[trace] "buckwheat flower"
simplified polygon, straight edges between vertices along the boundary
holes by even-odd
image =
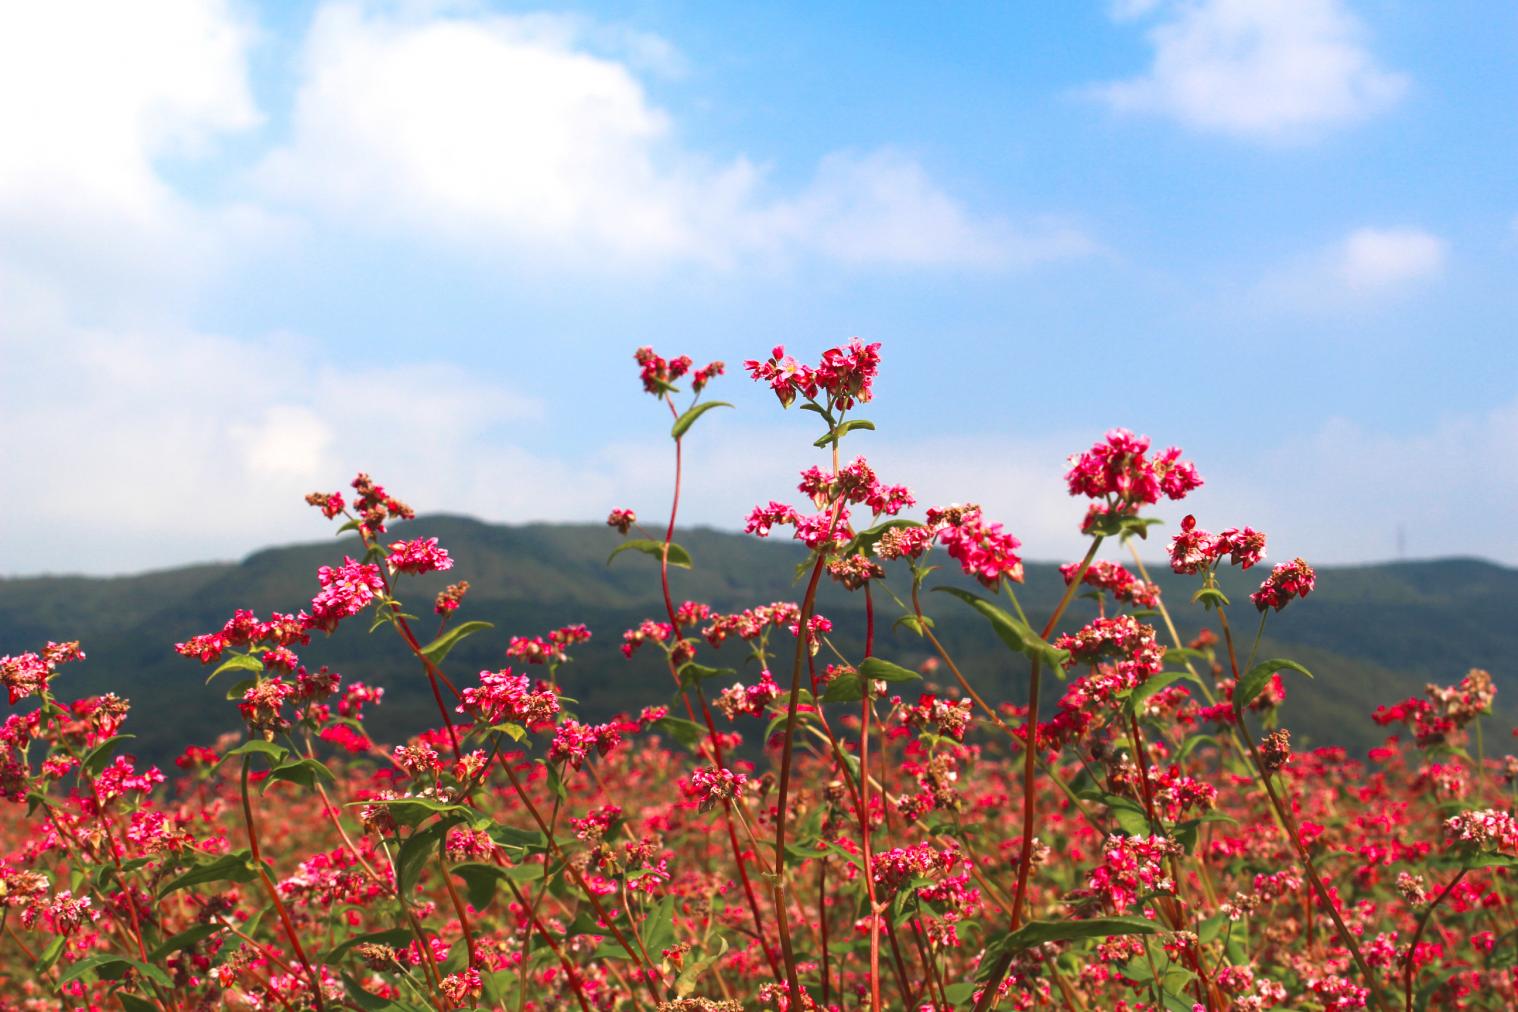
[[[1518,849],[1518,822],[1508,813],[1493,808],[1458,813],[1445,820],[1444,831],[1447,838],[1466,849],[1483,852],[1503,851],[1511,854]]]
[[[225,638],[219,633],[198,634],[185,641],[175,644],[175,650],[182,656],[198,659],[205,665],[216,661],[229,645]]]
[[[925,526],[890,528],[882,534],[875,547],[876,556],[887,561],[903,558],[919,558],[930,548],[936,535],[932,528]]]
[[[1161,495],[1177,501],[1203,483],[1193,464],[1179,460],[1181,450],[1174,448],[1166,449],[1151,461],[1147,456],[1150,445],[1148,436],[1136,436],[1124,428],[1109,430],[1103,440],[1084,453],[1071,455],[1066,479],[1070,494],[1108,500],[1109,505],[1139,506],[1156,503]]]
[[[1428,901],[1427,885],[1424,876],[1403,871],[1399,874],[1396,881],[1397,890],[1407,904],[1413,907],[1423,907]]]
[[[712,379],[725,373],[725,363],[719,360],[710,363],[693,374],[692,381],[692,388],[694,392],[699,393],[703,391],[705,387]]]
[[[436,614],[446,615],[458,609],[470,586],[469,581],[461,581],[447,587],[436,596],[434,609]]]
[[[1299,557],[1291,562],[1275,566],[1270,576],[1250,598],[1262,613],[1268,609],[1279,611],[1293,598],[1304,598],[1315,589],[1315,570]]]
[[[1086,891],[1102,898],[1119,914],[1126,912],[1144,893],[1173,893],[1176,885],[1167,872],[1166,861],[1170,856],[1184,853],[1179,845],[1162,836],[1124,836],[1115,834],[1108,837],[1103,849],[1103,862],[1087,876]]]
[[[441,763],[438,753],[425,743],[415,745],[399,746],[394,749],[392,757],[395,764],[412,777],[433,776],[441,771]]]
[[[326,518],[331,519],[342,513],[345,507],[344,498],[340,492],[325,493],[321,492],[312,492],[305,497],[305,501],[310,505],[319,508]]]
[[[769,704],[781,696],[781,690],[767,668],[762,671],[759,682],[747,686],[737,683],[721,691],[713,702],[714,706],[729,719],[735,719],[738,715],[761,716]]]
[[[636,629],[623,632],[623,642],[620,648],[625,657],[631,657],[637,648],[647,641],[664,642],[674,637],[674,628],[670,624],[646,618]]]
[[[644,346],[635,352],[635,359],[640,367],[640,376],[645,392],[660,397],[675,390],[673,383],[688,371],[693,363],[689,356],[680,356],[671,360],[666,360],[653,352],[652,348]]]
[[[1181,521],[1180,532],[1172,538],[1169,550],[1172,570],[1178,574],[1194,575],[1211,566],[1218,556],[1216,541],[1213,535],[1196,527],[1195,516],[1188,515]]]
[[[104,804],[131,791],[143,794],[151,792],[155,786],[166,781],[163,773],[155,766],[140,772],[136,770],[132,758],[128,756],[118,756],[93,781],[94,792],[100,803]]]
[[[281,712],[284,702],[297,692],[296,686],[276,676],[262,681],[246,690],[238,706],[251,732],[271,742],[275,733],[290,728],[290,723]]]
[[[946,547],[950,557],[960,562],[963,571],[989,587],[996,587],[1002,577],[1021,583],[1023,579],[1023,564],[1016,551],[1022,544],[1017,538],[1004,532],[1001,523],[987,523],[979,509],[964,511],[952,520],[949,511],[928,511],[929,526],[935,526],[935,520],[943,522],[937,533],[937,540]]]
[[[856,553],[846,558],[836,559],[828,563],[827,569],[831,577],[849,590],[858,590],[870,580],[883,578],[885,574],[883,568],[863,554]]]
[[[830,513],[820,513],[808,516],[800,516],[795,519],[795,537],[812,550],[816,551],[846,544],[854,534],[848,524],[849,515],[848,510],[839,508],[836,517]]]
[[[774,525],[795,525],[800,517],[793,507],[782,503],[771,501],[768,506],[756,506],[751,512],[745,524],[745,532],[761,537],[767,537]]]
[[[636,513],[632,509],[614,508],[609,514],[606,521],[607,526],[614,528],[623,535],[627,534],[629,530],[637,521]]]
[[[472,966],[460,972],[451,974],[443,978],[440,983],[440,990],[453,1006],[465,1005],[467,999],[478,996],[484,987],[480,972]]]
[[[558,696],[549,688],[535,688],[526,675],[515,675],[507,668],[496,672],[482,671],[479,676],[480,686],[463,688],[457,711],[485,725],[512,722],[534,729],[549,726],[559,711]]]
[[[1231,563],[1247,570],[1262,560],[1265,554],[1266,535],[1247,526],[1241,529],[1231,527],[1218,535],[1214,545],[1214,551],[1217,556],[1228,555]]]
[[[357,614],[370,604],[385,586],[378,565],[360,563],[346,556],[341,567],[322,566],[318,570],[317,576],[322,589],[312,601],[312,626],[328,632],[334,631],[342,620]]]
[[[42,690],[54,672],[35,652],[20,655],[0,657],[0,680],[8,689],[9,701],[12,705]]]
[[[439,547],[437,537],[423,539],[419,538],[411,541],[397,541],[390,545],[387,563],[391,573],[404,572],[418,575],[438,571],[445,571],[452,568],[454,563],[446,550]]]
[[[1262,739],[1259,746],[1263,766],[1267,772],[1275,772],[1284,768],[1291,759],[1290,732],[1283,728],[1271,732]]]
[[[719,804],[724,804],[736,798],[748,780],[747,775],[727,769],[713,766],[696,769],[690,776],[690,783],[699,801],[698,810],[704,813]]]

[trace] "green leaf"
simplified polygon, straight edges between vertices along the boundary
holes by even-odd
[[[989,976],[993,967],[1003,955],[1019,952],[1048,942],[1110,937],[1116,935],[1139,935],[1156,934],[1161,930],[1159,924],[1137,917],[1124,916],[1065,921],[1030,921],[1015,931],[1004,934],[990,943],[981,962],[977,980],[983,983]]]
[[[205,684],[211,684],[211,680],[226,671],[248,671],[261,672],[264,668],[264,661],[251,654],[233,654],[216,667],[215,671],[205,677]]]
[[[504,722],[496,725],[491,725],[488,730],[492,732],[503,733],[507,735],[517,742],[522,742],[529,736],[525,728],[518,724],[511,722]]]
[[[435,664],[439,664],[462,639],[478,631],[493,628],[493,623],[475,620],[463,623],[450,629],[421,649],[422,655]]]
[[[826,447],[836,438],[841,440],[847,433],[857,430],[876,430],[873,422],[863,419],[847,420],[834,428],[829,434],[825,435],[814,442],[814,446],[818,448]]]
[[[1012,650],[1022,653],[1031,660],[1041,659],[1052,667],[1061,668],[1069,659],[1068,651],[1057,649],[1045,641],[1026,623],[1014,617],[982,597],[959,588],[949,587],[939,587],[934,590],[948,593],[962,600],[988,619],[999,638]]]
[[[896,683],[922,680],[919,673],[880,658],[871,657],[864,660],[859,666],[860,674],[869,679]]]
[[[48,945],[39,957],[35,967],[39,976],[44,975],[55,965],[62,953],[67,939],[66,935],[57,935]]]
[[[483,910],[493,902],[498,884],[504,880],[519,882],[535,880],[542,877],[545,870],[541,863],[504,867],[478,862],[468,862],[452,866],[450,873],[464,881],[469,904],[478,910]]]
[[[309,789],[314,789],[317,780],[321,779],[331,783],[335,782],[335,776],[323,763],[311,758],[304,758],[297,760],[283,763],[272,770],[263,785],[262,790],[266,791],[270,784],[277,781],[297,783]]]
[[[623,542],[611,553],[607,560],[608,564],[624,551],[633,550],[649,555],[656,559],[662,560],[664,555],[664,542],[650,539],[631,539]],[[677,544],[670,542],[668,560],[670,565],[688,569],[692,568],[692,558],[686,550]]]
[[[94,955],[82,959],[72,964],[60,974],[59,983],[63,984],[80,978],[91,971],[101,980],[120,980],[129,970],[134,970],[166,987],[173,987],[172,981],[162,969],[145,963],[115,955]]]
[[[356,802],[349,805],[385,805],[398,825],[409,827],[414,826],[433,815],[445,816],[449,825],[475,814],[473,810],[465,806],[447,803],[428,798],[398,798],[396,799],[375,799],[364,802]]]
[[[820,700],[824,703],[861,701],[864,697],[864,682],[857,673],[845,671],[836,675],[828,682]]]
[[[664,716],[651,725],[692,751],[697,751],[706,731],[702,726],[688,719],[669,716]]]
[[[1193,603],[1199,603],[1209,610],[1228,606],[1230,602],[1226,595],[1220,590],[1214,587],[1203,587],[1195,592],[1192,597]]]
[[[1236,825],[1238,820],[1219,812],[1208,812],[1200,816],[1174,824],[1171,828],[1171,837],[1189,852],[1194,852],[1200,827],[1203,823],[1214,822],[1224,822]]]
[[[414,889],[427,862],[437,851],[440,842],[448,827],[440,822],[422,830],[415,832],[402,843],[395,860],[397,888],[398,893],[408,894]]]
[[[736,677],[738,673],[734,668],[715,668],[689,662],[679,668],[680,685],[687,689],[696,687],[700,682],[714,678]]]
[[[159,1012],[159,1006],[153,1002],[140,996],[125,992],[117,992],[115,996],[121,1004],[123,1012]]]
[[[651,954],[672,946],[675,940],[674,917],[674,895],[665,895],[644,918],[642,922],[642,939],[644,946]]]
[[[108,763],[117,746],[123,741],[137,737],[131,734],[125,734],[112,737],[100,743],[85,754],[80,764],[81,768],[87,776],[92,778],[98,776]]]
[[[719,401],[710,401],[697,404],[680,415],[672,426],[671,435],[676,440],[681,439],[699,417],[711,409],[719,407],[733,407],[731,403]]]
[[[1300,673],[1311,679],[1311,672],[1301,664],[1287,659],[1270,659],[1254,666],[1243,679],[1236,691],[1237,707],[1242,708],[1249,705],[1264,689],[1269,682],[1272,674],[1281,670],[1292,670]]]
[[[925,637],[926,631],[935,627],[932,619],[926,616],[921,619],[914,615],[903,615],[893,623],[893,628],[903,626],[921,638]]]
[[[728,944],[726,938],[719,935],[717,948],[694,961],[687,963],[676,979],[675,986],[677,997],[688,997],[694,990],[698,979],[727,952]]]
[[[264,668],[263,661],[248,654],[235,654],[215,668],[207,678],[205,684],[209,685],[211,681],[224,672],[231,670],[244,670],[256,672],[262,672]]]
[[[149,957],[155,962],[161,962],[169,955],[182,949],[188,948],[215,933],[224,930],[224,925],[214,924],[198,924],[174,935],[152,950]]]
[[[160,888],[157,896],[161,899],[178,890],[205,883],[216,882],[244,883],[252,880],[259,875],[249,850],[245,849],[224,855],[211,862],[199,865],[173,879]]]
[[[288,749],[277,744],[259,739],[251,739],[224,753],[217,765],[218,768],[234,757],[261,755],[269,759],[272,765],[283,762],[289,753]]]

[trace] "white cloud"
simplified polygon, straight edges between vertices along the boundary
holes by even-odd
[[[361,468],[412,479],[421,506],[438,509],[469,490],[464,477],[477,468],[502,486],[516,482],[515,502],[531,494],[519,483],[522,473],[554,473],[554,465],[500,443],[506,425],[531,426],[542,416],[540,403],[456,366],[433,363],[357,366],[328,359],[307,341],[285,335],[249,342],[180,329],[78,326],[38,299],[22,312],[9,305],[3,336],[6,367],[0,371],[0,445],[6,447],[6,470],[24,482],[24,493],[8,497],[5,529],[0,531],[0,573],[53,569],[117,571],[241,554],[260,545],[313,535],[300,498],[314,488],[330,487]],[[476,494],[460,508],[484,510],[491,504]]]
[[[247,85],[247,55],[254,36],[222,0],[165,0],[149,4],[61,0],[8,5],[0,12],[0,272],[16,283],[65,284],[72,299],[89,305],[127,296],[146,278],[161,288],[181,287],[198,276],[223,243],[208,235],[208,227],[243,231],[255,216],[234,207],[204,216],[163,181],[160,162],[202,156],[216,136],[256,126],[261,120]]]
[[[1413,284],[1436,276],[1443,270],[1447,254],[1447,243],[1436,235],[1414,228],[1387,229],[1359,228],[1350,233],[1333,253],[1338,276],[1346,288],[1359,293]]]
[[[1382,69],[1366,47],[1364,27],[1342,0],[1172,0],[1135,3],[1130,0],[1113,9],[1119,20],[1159,14],[1162,19],[1146,33],[1155,53],[1149,70],[1140,77],[1095,87],[1091,92],[1119,111],[1166,115],[1192,128],[1259,140],[1292,140],[1329,127],[1365,118],[1396,103],[1408,89],[1406,75]]]
[[[672,52],[647,35],[619,45],[628,62],[591,51],[598,36],[577,19],[467,15],[412,17],[378,14],[360,5],[333,2],[320,10],[306,44],[290,142],[267,157],[257,174],[268,194],[310,212],[374,229],[420,233],[512,253],[521,261],[560,257],[580,262],[643,265],[676,261],[726,265],[743,258],[816,254],[853,263],[990,265],[1082,253],[1087,246],[1073,229],[1050,226],[1024,235],[1002,222],[982,220],[937,186],[921,166],[899,151],[836,153],[822,160],[813,183],[792,195],[770,195],[765,171],[745,158],[714,159],[683,146],[671,116],[649,99],[633,63],[670,65]]]
[[[1407,298],[1433,282],[1443,273],[1448,259],[1448,243],[1442,237],[1415,227],[1365,227],[1353,229],[1340,239],[1268,274],[1255,293],[1262,305],[1311,310],[1352,310],[1381,305]]]

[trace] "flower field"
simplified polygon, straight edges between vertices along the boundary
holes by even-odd
[[[747,533],[803,544],[794,597],[727,613],[679,594],[680,574],[695,563],[678,541],[684,443],[696,438],[724,366],[637,351],[638,380],[671,424],[672,507],[654,519],[619,505],[606,520],[622,537],[610,564],[643,568],[665,605],[631,629],[512,629],[510,615],[473,614],[466,581],[420,597],[409,580],[455,568],[447,545],[405,533],[412,509],[367,475],[306,499],[327,523],[360,536],[364,551],[320,567],[306,596],[264,616],[247,609],[179,644],[186,693],[210,694],[240,714],[243,734],[190,747],[164,770],[132,758],[133,723],[174,719],[109,693],[78,698],[67,676],[91,644],[49,642],[0,660],[11,707],[0,732],[0,1009],[537,1010],[1063,1009],[1075,1012],[1518,1008],[1518,920],[1507,893],[1518,852],[1518,758],[1486,750],[1510,729],[1484,726],[1497,690],[1486,671],[1449,672],[1415,699],[1387,699],[1374,713],[1389,738],[1367,754],[1293,747],[1286,700],[1306,666],[1260,653],[1262,635],[1280,610],[1311,608],[1317,574],[1304,558],[1267,561],[1267,536],[1235,518],[1186,517],[1168,544],[1170,569],[1195,581],[1189,598],[1163,597],[1136,547],[1157,522],[1146,509],[1184,499],[1204,482],[1197,464],[1119,428],[1069,458],[1066,480],[1088,551],[1063,567],[1065,594],[1048,615],[1022,608],[1022,542],[975,504],[920,504],[854,451],[877,435],[860,412],[872,399],[880,346],[855,340],[803,365],[779,348],[743,368],[787,409],[810,412],[825,465],[800,466],[797,488],[752,509]],[[347,624],[390,638],[437,705],[407,742],[375,741],[364,723],[385,695],[359,673],[307,668],[301,649]],[[584,721],[559,676],[591,636],[664,658],[667,675],[640,712]],[[986,698],[986,674],[962,667],[933,614],[972,612],[995,634],[1027,695],[1016,702]],[[843,653],[815,602],[825,580],[863,600],[862,653]],[[906,629],[929,659],[909,666],[874,651],[878,629]],[[464,639],[497,643],[494,670],[460,671],[449,655]],[[1216,575],[1231,566],[1261,574],[1254,594],[1230,601]],[[1206,624],[1189,640],[1176,631],[1182,608]],[[1075,600],[1094,602],[1094,619],[1069,622]]]

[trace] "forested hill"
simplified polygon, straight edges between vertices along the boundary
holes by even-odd
[[[1260,656],[1295,658],[1314,670],[1315,681],[1292,680],[1282,722],[1306,742],[1363,748],[1384,736],[1368,717],[1375,706],[1419,693],[1426,681],[1454,682],[1473,666],[1490,669],[1500,688],[1495,738],[1505,739],[1518,703],[1518,624],[1510,617],[1518,592],[1518,571],[1469,558],[1320,569],[1317,592],[1271,618]],[[89,660],[64,667],[53,686],[63,699],[109,689],[132,699],[136,751],[158,758],[237,726],[237,712],[198,664],[175,655],[173,643],[220,626],[237,607],[295,612],[316,592],[315,568],[358,552],[355,540],[347,539],[262,550],[235,564],[209,564],[125,577],[36,577],[0,579],[0,655],[38,649],[48,640],[80,639]],[[606,563],[620,537],[606,527],[565,525],[502,526],[438,515],[405,524],[397,537],[437,536],[458,562],[452,571],[402,583],[401,596],[430,632],[432,595],[447,582],[468,580],[472,588],[459,617],[493,622],[495,628],[465,641],[447,660],[456,681],[470,682],[478,669],[503,667],[506,638],[582,621],[595,633],[564,672],[565,688],[591,717],[670,700],[671,682],[653,650],[625,660],[618,649],[623,630],[663,613],[655,561],[632,552]],[[794,582],[797,545],[708,530],[691,530],[677,538],[695,559],[693,570],[671,570],[675,599],[703,601],[722,611],[800,597]],[[320,637],[300,652],[307,665],[328,664],[346,677],[386,686],[386,703],[375,712],[370,729],[383,740],[397,740],[437,719],[423,673],[387,628],[370,635],[357,619],[331,638]],[[962,667],[989,698],[1023,700],[1025,668],[1008,654],[977,615],[949,596],[928,593],[924,604]],[[862,600],[829,584],[822,591],[819,609],[835,621],[834,641],[846,655],[857,656],[864,628]],[[878,654],[911,666],[928,656],[923,641],[892,623],[900,611],[881,594]],[[1055,565],[1029,564],[1020,600],[1033,619],[1049,613],[1063,588]],[[1252,639],[1256,621],[1247,597],[1269,566],[1223,574],[1241,638]],[[1185,636],[1198,629],[1203,615],[1188,602],[1194,580],[1157,574]],[[754,674],[732,646],[719,653],[717,662]],[[965,586],[947,565],[928,580]],[[1092,612],[1084,600],[1071,609],[1074,623]]]

